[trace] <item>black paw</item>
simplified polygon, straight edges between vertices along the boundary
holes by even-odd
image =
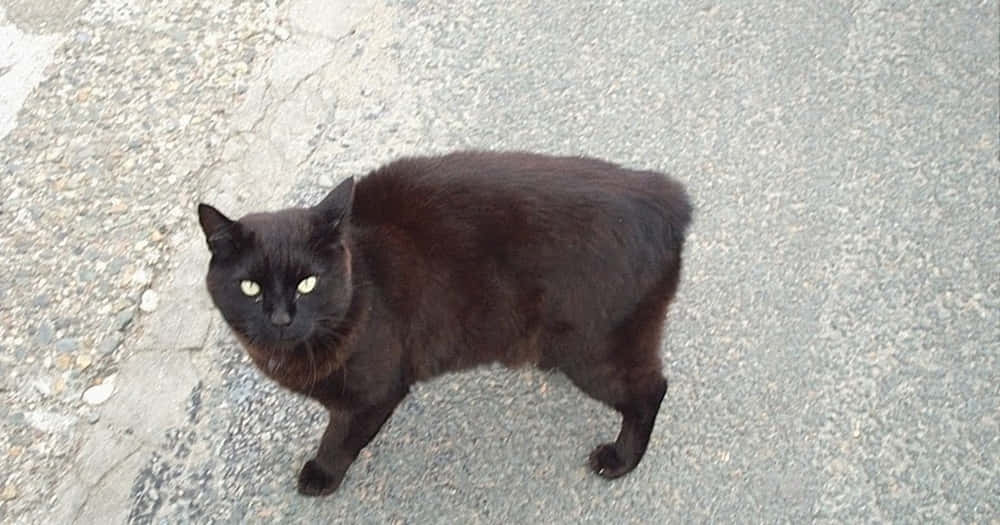
[[[329,472],[322,467],[314,460],[309,460],[304,465],[299,474],[297,487],[300,494],[308,496],[318,496],[327,495],[335,491],[339,486],[343,478],[343,474],[337,475]]]
[[[616,450],[613,443],[608,443],[599,446],[590,454],[589,461],[592,470],[599,475],[608,479],[613,479],[621,476],[627,473],[633,469],[635,465],[631,465],[624,461]]]

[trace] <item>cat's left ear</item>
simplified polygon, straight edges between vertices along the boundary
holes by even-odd
[[[336,228],[343,219],[350,213],[353,202],[354,194],[354,177],[349,177],[332,190],[314,209],[320,212],[327,226],[331,228]]]

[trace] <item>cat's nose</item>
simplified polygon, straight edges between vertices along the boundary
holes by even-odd
[[[292,319],[289,313],[284,309],[275,309],[270,315],[270,320],[273,325],[280,327],[285,327],[291,324]]]

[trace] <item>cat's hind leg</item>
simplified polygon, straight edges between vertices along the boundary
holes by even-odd
[[[601,352],[594,352],[601,357],[589,367],[579,367],[569,376],[586,393],[616,409],[622,416],[621,428],[615,441],[598,446],[589,456],[591,468],[598,474],[609,479],[622,476],[636,467],[645,453],[659,408],[667,390],[667,381],[663,374],[659,355],[662,329],[669,304],[677,285],[677,272],[669,272],[657,287],[638,303],[630,315],[605,339],[611,343]]]
[[[640,385],[630,385],[628,397],[614,406],[622,417],[622,423],[617,439],[613,442],[600,445],[590,454],[589,460],[592,470],[603,477],[610,479],[619,477],[634,469],[642,458],[648,445],[658,411],[667,389],[667,380],[656,371],[656,378],[651,378]]]
[[[646,349],[645,358],[639,362],[635,361],[637,349],[620,347],[609,349],[605,357],[597,362],[578,362],[571,366],[564,365],[559,367],[576,386],[591,397],[617,410],[622,417],[620,430],[615,441],[603,444],[594,449],[589,456],[589,463],[594,472],[608,479],[620,477],[635,468],[642,458],[648,445],[658,411],[667,389],[667,381],[662,373],[658,352],[658,343],[651,349]]]

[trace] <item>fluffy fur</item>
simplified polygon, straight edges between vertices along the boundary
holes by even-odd
[[[316,456],[299,472],[298,489],[306,495],[328,494],[338,487],[354,458],[379,430],[414,382],[490,362],[559,369],[586,393],[616,409],[624,418],[617,440],[597,447],[589,457],[594,472],[611,479],[631,471],[643,457],[666,386],[659,356],[661,329],[679,280],[683,239],[693,211],[681,185],[660,173],[630,170],[595,159],[515,153],[462,152],[439,157],[405,158],[382,167],[357,181],[347,179],[316,206],[248,215],[235,222],[207,204],[199,205],[199,218],[213,256],[205,282],[215,304],[260,370],[285,387],[319,401],[331,415]],[[261,293],[251,298],[239,289],[243,279],[259,283]],[[317,277],[315,289],[303,295],[295,287],[308,276]]]

